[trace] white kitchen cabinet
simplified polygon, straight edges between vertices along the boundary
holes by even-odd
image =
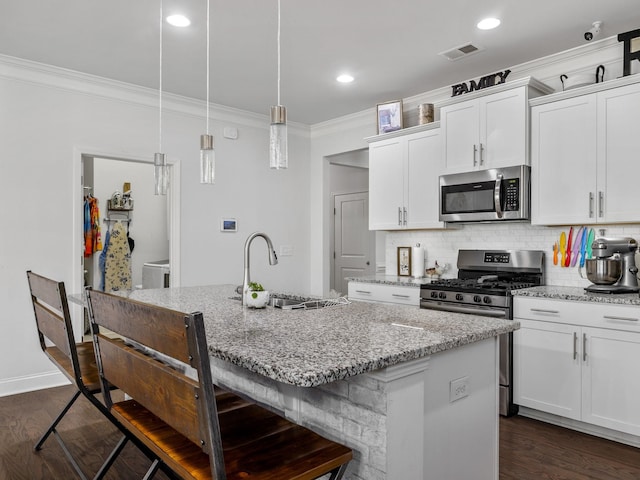
[[[640,435],[640,411],[637,407],[637,399],[640,394],[637,367],[640,362],[640,307],[515,297],[513,317],[521,322],[521,329],[514,333],[514,402],[522,406],[634,435]]]
[[[640,211],[628,196],[636,190],[640,171],[637,142],[635,138],[640,120],[640,82],[576,96],[565,93],[551,96],[532,102],[531,148],[532,164],[532,224],[553,225],[611,223],[635,223],[640,221]],[[546,100],[560,98],[550,102]]]
[[[390,138],[386,134],[384,139],[370,142],[369,149],[369,230],[389,230],[431,228],[443,228],[445,224],[439,221],[439,203],[438,199],[441,158],[440,130],[436,124],[423,127],[411,134],[396,134]]]
[[[529,164],[529,113],[528,100],[544,93],[550,93],[552,89],[529,77],[517,81],[506,83],[490,89],[490,95],[483,91],[439,103],[443,143],[442,155],[445,173],[467,172],[473,170]]]
[[[420,302],[420,288],[415,286],[407,286],[376,283],[355,282],[351,281],[348,285],[348,299],[354,301],[375,302],[405,305],[409,305],[418,307]]]
[[[577,356],[573,358],[572,347],[576,334],[574,326],[555,323],[519,319],[522,327],[514,333],[514,400],[516,404],[558,415],[579,420],[581,415],[581,363]]]

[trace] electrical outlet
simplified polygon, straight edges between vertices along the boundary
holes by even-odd
[[[450,381],[450,403],[460,399],[468,396],[469,394],[468,376],[466,376]]]
[[[285,256],[293,256],[294,251],[294,247],[291,245],[281,245],[279,255],[284,257]]]

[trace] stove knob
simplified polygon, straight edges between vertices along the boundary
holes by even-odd
[[[483,299],[483,302],[486,304],[491,304],[492,301],[490,297],[489,296],[485,296]]]
[[[439,298],[442,299],[446,299],[446,293],[444,292],[440,292],[439,294]]]
[[[434,291],[433,290],[430,294],[431,298],[438,298],[438,293]]]
[[[462,294],[456,294],[456,300],[460,301],[464,300],[462,299],[464,298]]]
[[[481,303],[482,299],[483,298],[479,295],[474,295],[473,300],[477,303]]]

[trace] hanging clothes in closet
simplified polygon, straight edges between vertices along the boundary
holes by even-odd
[[[100,223],[100,215],[98,203],[98,199],[88,194],[84,199],[84,257],[90,257],[95,253],[102,250]]]
[[[109,243],[106,249],[104,273],[105,279],[104,291],[108,292],[132,289],[131,253],[127,237],[127,230],[121,221],[116,221],[111,230],[109,237]]]

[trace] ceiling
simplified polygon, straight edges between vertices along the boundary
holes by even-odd
[[[377,103],[410,96],[480,76],[586,43],[582,35],[596,19],[604,22],[600,39],[640,27],[639,0],[540,0],[532,1],[492,0],[281,0],[281,103],[287,107],[289,121],[314,124],[373,107]],[[156,89],[159,85],[159,28],[160,0],[0,0],[0,53]],[[277,0],[211,0],[211,66],[210,96],[211,102],[267,115],[270,105],[277,104]],[[163,0],[164,15],[180,11],[192,19],[192,25],[184,30],[165,24],[163,28],[163,91],[200,99],[206,99],[206,0]],[[483,52],[452,62],[437,54],[468,42],[484,48]],[[474,25],[485,16],[498,16],[503,22],[496,30],[480,31]],[[349,72],[357,79],[347,86],[334,81],[341,72]]]

